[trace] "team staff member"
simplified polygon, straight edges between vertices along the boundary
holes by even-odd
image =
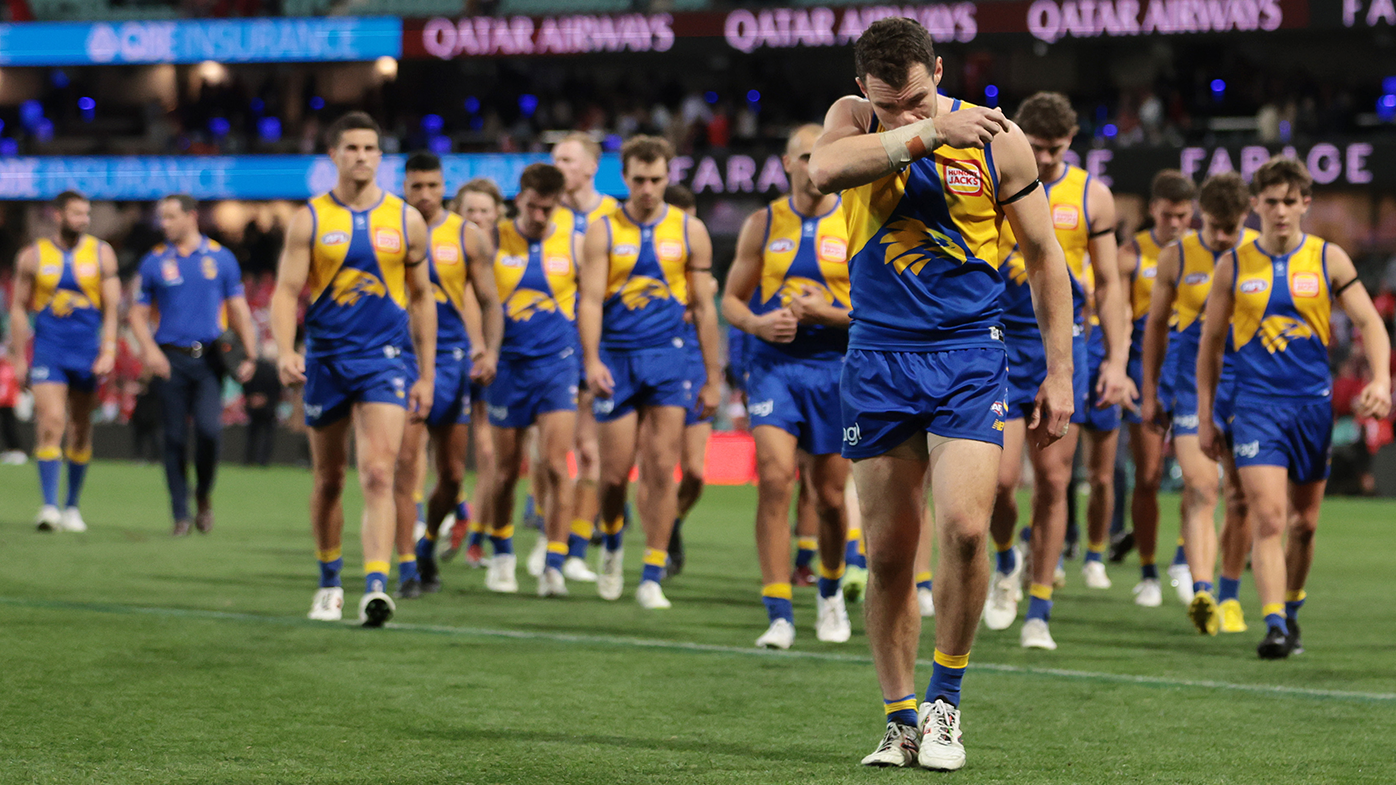
[[[129,312],[129,323],[141,349],[147,369],[162,380],[158,387],[163,412],[164,466],[174,522],[173,536],[188,535],[192,524],[201,533],[209,533],[214,523],[211,503],[221,432],[223,374],[230,370],[240,383],[252,378],[257,354],[256,332],[244,293],[239,266],[230,251],[199,232],[197,202],[189,195],[177,194],[161,199],[156,210],[166,241],[149,252],[140,263],[136,301]],[[244,356],[236,369],[223,369],[214,344],[230,325],[244,348]],[[189,451],[189,422],[192,418],[197,513],[191,520],[188,501],[187,462]],[[151,333],[152,310],[159,322]]]
[[[91,205],[83,194],[66,190],[53,200],[58,224],[56,236],[42,238],[18,253],[10,311],[10,357],[17,380],[27,379],[33,391],[36,428],[35,455],[44,502],[36,520],[39,531],[85,531],[87,527],[79,511],[80,496],[92,450],[91,414],[96,405],[97,378],[111,372],[115,362],[117,315],[120,294],[115,253],[109,244],[87,233],[90,223]],[[68,492],[64,510],[58,508],[59,468],[65,431],[67,436]],[[27,363],[26,350],[30,335],[29,312],[34,312],[32,367]]]
[[[423,418],[431,411],[435,367],[436,307],[426,266],[427,226],[420,214],[401,199],[382,190],[375,182],[382,155],[378,125],[363,112],[350,112],[331,125],[326,138],[339,177],[332,191],[313,199],[294,215],[288,229],[271,308],[271,324],[278,347],[278,364],[283,384],[303,384],[314,479],[310,511],[321,577],[309,617],[334,622],[342,618],[342,496],[351,425],[355,436],[359,480],[364,497],[362,541],[365,567],[365,592],[359,604],[359,621],[366,626],[382,626],[396,609],[386,589],[395,531],[394,470],[408,416]],[[297,301],[308,282],[312,296],[305,317],[306,355],[295,352]],[[414,382],[402,355],[410,340],[419,364],[419,376]]]
[[[1252,568],[1267,630],[1256,651],[1262,659],[1278,659],[1303,651],[1297,615],[1303,605],[1321,504],[1328,474],[1333,420],[1328,349],[1332,303],[1336,298],[1360,332],[1373,379],[1363,388],[1355,407],[1359,416],[1385,418],[1391,410],[1390,339],[1346,251],[1302,230],[1299,225],[1311,202],[1312,179],[1302,163],[1279,155],[1260,167],[1251,179],[1252,208],[1261,219],[1260,237],[1233,250],[1218,264],[1205,315],[1197,363],[1199,438],[1205,452],[1216,461],[1228,447],[1212,418],[1229,327],[1237,378],[1231,421],[1232,451],[1255,527]]]

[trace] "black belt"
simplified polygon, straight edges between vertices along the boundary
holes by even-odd
[[[202,358],[205,352],[209,347],[197,341],[188,347],[171,344],[161,344],[160,348],[167,353],[178,353],[196,359]]]

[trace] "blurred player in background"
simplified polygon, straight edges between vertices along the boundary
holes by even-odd
[[[321,576],[309,617],[332,622],[342,618],[342,495],[352,424],[364,507],[361,537],[365,564],[365,592],[359,604],[359,621],[366,626],[382,626],[396,609],[386,589],[395,531],[394,472],[408,416],[423,420],[431,411],[435,372],[436,306],[426,264],[428,228],[418,211],[376,185],[376,175],[382,156],[378,124],[363,112],[350,112],[333,123],[327,133],[330,156],[339,174],[336,186],[296,212],[288,228],[271,307],[271,325],[278,348],[278,365],[283,384],[303,384],[314,480],[310,510]],[[295,351],[298,297],[308,283],[312,297],[305,315],[305,356]],[[403,356],[410,342],[415,349],[419,376],[414,380]]]
[[[98,378],[111,372],[115,363],[118,308],[121,294],[115,253],[109,244],[87,233],[91,220],[91,204],[85,196],[72,190],[58,194],[53,203],[58,231],[52,236],[38,239],[17,254],[10,312],[10,357],[17,380],[32,387],[36,428],[35,454],[43,502],[35,523],[40,531],[87,531],[78,506],[92,450],[92,413],[97,404],[96,393]],[[62,511],[58,505],[60,462],[67,457],[67,497]],[[26,354],[31,333],[29,314],[34,313],[32,366]],[[62,449],[66,432],[66,456]]]
[[[1279,659],[1304,651],[1297,616],[1306,598],[1305,587],[1312,562],[1316,529],[1328,474],[1333,422],[1328,347],[1332,301],[1337,299],[1359,332],[1372,375],[1354,406],[1360,416],[1385,418],[1391,410],[1390,339],[1346,251],[1300,229],[1311,200],[1312,177],[1300,161],[1276,156],[1260,167],[1251,179],[1252,207],[1261,220],[1260,237],[1229,252],[1217,267],[1203,326],[1197,365],[1199,440],[1205,452],[1216,461],[1229,448],[1212,419],[1229,326],[1236,369],[1236,387],[1231,413],[1231,448],[1255,527],[1252,568],[1267,631],[1256,650],[1261,659]]]
[[[677,501],[672,469],[680,457],[686,408],[698,405],[705,417],[719,405],[719,373],[715,303],[703,294],[711,292],[711,242],[703,222],[663,203],[673,151],[665,140],[637,135],[622,147],[622,171],[631,193],[623,207],[589,227],[584,247],[578,320],[589,385],[593,387],[601,453],[601,517],[604,539],[597,593],[607,600],[618,599],[623,588],[621,534],[629,472],[638,454],[643,491],[636,495],[646,542],[644,567],[636,596],[642,608],[659,609],[671,606],[660,587]],[[695,394],[688,377],[684,314],[691,305],[708,380]]]

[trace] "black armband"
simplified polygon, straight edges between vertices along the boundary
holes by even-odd
[[[1355,284],[1359,283],[1359,278],[1355,277],[1346,283],[1339,286],[1332,290],[1332,297],[1337,297],[1344,291]]]
[[[1030,194],[1041,185],[1040,179],[1034,179],[1030,184],[1008,198],[999,202],[999,206],[1006,206],[1022,199]]]
[[[1114,233],[1114,228],[1106,228],[1090,233],[1089,239],[1093,239]]]

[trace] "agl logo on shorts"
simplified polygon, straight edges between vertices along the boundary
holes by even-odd
[[[850,446],[855,446],[861,441],[861,431],[859,426],[856,422],[855,424],[848,426],[843,429],[843,441]]]

